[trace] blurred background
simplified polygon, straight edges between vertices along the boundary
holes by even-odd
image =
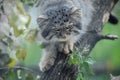
[[[88,80],[109,80],[110,73],[114,75],[115,76],[116,76],[120,75],[120,0],[114,8],[113,12],[117,17],[119,19],[119,23],[116,25],[108,23],[106,24],[105,25],[102,32],[104,34],[113,34],[118,35],[119,38],[118,39],[114,41],[108,40],[103,40],[98,42],[92,51],[90,55],[91,56],[95,59],[96,62],[94,63],[92,67],[96,73],[96,75],[92,77],[94,77],[94,78],[88,78]],[[95,79],[94,79],[95,77],[97,78]],[[118,79],[120,80],[120,78]],[[87,80],[86,78],[85,80]]]

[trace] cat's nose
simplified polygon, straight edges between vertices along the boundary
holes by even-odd
[[[60,38],[65,39],[66,39],[67,35],[66,37],[66,34],[60,33]]]
[[[63,35],[62,38],[66,39],[66,35]]]
[[[66,39],[66,35],[62,35],[61,37],[62,39]]]

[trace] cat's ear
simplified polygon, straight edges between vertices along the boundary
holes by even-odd
[[[42,23],[41,22],[48,19],[48,16],[46,15],[40,15],[37,19],[37,23],[38,25]]]
[[[81,9],[80,9],[76,7],[71,7],[73,8],[69,8],[71,9],[69,10],[71,15],[73,14],[77,14],[76,13],[80,15],[82,15]]]

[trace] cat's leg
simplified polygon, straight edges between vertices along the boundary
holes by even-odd
[[[66,54],[72,53],[74,45],[74,42],[70,40],[66,42],[63,48],[63,52]]]
[[[70,40],[67,41],[59,43],[58,48],[59,53],[60,52],[64,52],[62,53],[67,54],[72,53],[74,45],[74,41]]]
[[[56,57],[56,50],[54,46],[50,45],[51,46],[48,46],[44,49],[41,60],[40,61],[39,66],[41,71],[43,72],[49,70],[54,64]]]

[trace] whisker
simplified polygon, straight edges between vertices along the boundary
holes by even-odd
[[[81,30],[81,26],[79,22],[78,24],[74,25],[77,29]]]
[[[53,38],[52,37],[56,34],[54,34],[50,36],[49,39],[49,40]]]
[[[81,32],[77,30],[72,30],[73,32],[79,34]]]
[[[46,37],[47,40],[53,39],[51,38],[56,34],[51,34],[47,36]]]

